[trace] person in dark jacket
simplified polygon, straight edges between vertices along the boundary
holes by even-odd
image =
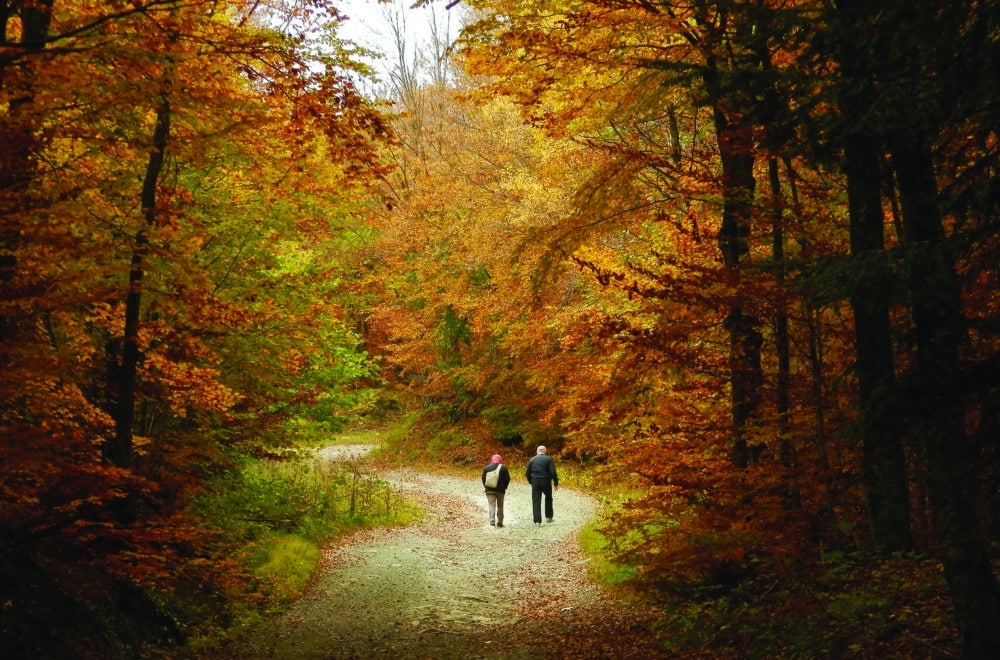
[[[490,526],[503,527],[504,513],[503,507],[505,494],[510,482],[510,474],[506,466],[502,464],[502,458],[498,453],[491,457],[491,463],[484,467],[482,471],[482,481],[488,503]],[[494,487],[486,486],[487,474],[495,470],[500,471],[498,484]]]
[[[553,504],[553,489],[558,490],[559,479],[553,459],[546,454],[545,446],[539,446],[536,451],[536,455],[528,463],[524,474],[531,485],[533,522],[536,526],[540,526],[542,521],[542,498],[545,498],[544,508],[545,516],[548,522],[553,522],[554,515]]]

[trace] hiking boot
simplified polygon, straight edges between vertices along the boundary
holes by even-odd
[[[494,520],[490,520],[490,525],[492,526],[496,526],[496,522]]]

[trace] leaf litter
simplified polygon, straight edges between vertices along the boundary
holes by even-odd
[[[421,523],[405,527],[364,529],[343,538],[325,550],[318,578],[308,592],[284,614],[259,626],[229,651],[234,658],[340,659],[391,658],[435,659],[644,658],[666,657],[657,646],[651,627],[658,614],[653,608],[624,599],[593,583],[587,576],[586,560],[575,538],[596,510],[592,498],[565,486],[554,494],[556,521],[535,528],[531,520],[530,488],[512,467],[512,482],[506,496],[504,528],[490,527],[478,467],[464,473],[431,474],[395,471],[382,475],[419,501],[428,513]],[[319,454],[327,460],[358,460],[368,451],[362,446],[333,445]]]

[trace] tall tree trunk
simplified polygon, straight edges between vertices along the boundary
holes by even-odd
[[[0,118],[0,291],[6,299],[17,297],[19,293],[7,290],[17,273],[17,255],[21,241],[21,223],[18,217],[32,206],[26,198],[27,190],[35,172],[35,156],[40,146],[36,122],[32,109],[36,86],[33,58],[44,50],[50,27],[53,0],[37,0],[33,2],[0,2],[0,43],[6,48],[0,49],[0,90],[7,99],[5,111]],[[18,319],[0,315],[0,341],[12,341],[15,336]],[[10,41],[14,28],[15,15],[19,18],[20,40]]]
[[[752,127],[743,120],[739,112],[731,119],[720,103],[713,114],[722,167],[723,212],[718,241],[734,293],[725,325],[730,335],[730,368],[732,424],[734,442],[731,460],[736,467],[746,467],[752,459],[748,441],[748,427],[759,406],[762,379],[761,352],[763,338],[758,328],[760,320],[745,311],[741,280],[741,261],[748,251],[747,240],[749,235],[755,186]]]
[[[776,410],[778,418],[779,450],[782,464],[790,468],[794,460],[790,438],[790,348],[789,323],[787,305],[784,295],[786,272],[784,252],[784,205],[781,187],[778,158],[770,157],[768,165],[772,218],[772,256],[774,263],[774,274],[778,293],[774,320],[775,328],[775,345],[778,363],[776,395]]]
[[[134,459],[134,435],[137,374],[141,358],[139,336],[143,286],[148,245],[147,230],[157,225],[157,185],[163,168],[170,127],[170,109],[168,97],[164,95],[156,118],[150,154],[141,192],[141,203],[146,225],[137,233],[129,273],[129,286],[125,306],[125,325],[122,346],[122,359],[119,373],[117,402],[115,415],[116,429],[115,434],[106,447],[106,454],[117,466],[130,467]]]
[[[841,66],[839,101],[848,129],[843,137],[844,167],[847,183],[853,285],[850,300],[854,316],[856,363],[861,414],[860,429],[863,440],[863,477],[873,545],[881,552],[906,551],[912,547],[908,477],[901,430],[893,406],[895,371],[887,285],[890,281],[885,254],[880,158],[884,128],[872,124],[878,120],[871,108],[877,97],[874,81],[875,63],[869,42],[874,13],[879,9],[864,0],[842,0],[837,6],[836,56]]]
[[[871,136],[854,133],[846,137],[844,146],[850,222],[850,241],[855,283],[850,298],[854,316],[856,348],[856,370],[858,379],[863,443],[863,477],[870,520],[873,545],[881,552],[908,551],[912,546],[907,468],[900,429],[892,402],[894,386],[894,364],[888,301],[884,292],[889,278],[884,252],[884,221],[880,183],[879,142]]]
[[[917,350],[914,380],[914,397],[910,402],[914,423],[925,443],[928,467],[928,485],[935,538],[955,610],[955,616],[963,637],[963,655],[967,658],[1000,658],[1000,586],[992,569],[987,544],[977,524],[974,487],[977,470],[976,444],[965,433],[964,404],[958,364],[964,332],[959,286],[951,254],[945,238],[937,198],[937,187],[929,148],[925,141],[904,132],[891,146],[900,194],[915,339]]]

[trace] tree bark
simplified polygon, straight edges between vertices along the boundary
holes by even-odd
[[[737,118],[731,119],[719,102],[714,113],[714,121],[722,166],[723,215],[718,241],[734,294],[726,321],[726,327],[730,335],[730,368],[732,425],[734,441],[731,461],[737,467],[747,467],[752,458],[748,442],[748,427],[759,406],[762,380],[761,353],[763,337],[758,328],[760,320],[745,311],[741,285],[741,260],[748,252],[747,240],[750,232],[753,198],[756,184],[753,173],[753,143],[751,126]]]
[[[878,551],[889,553],[909,550],[912,546],[908,476],[900,428],[892,401],[894,396],[894,364],[888,301],[884,292],[890,279],[884,256],[884,218],[882,208],[879,160],[879,142],[871,136],[855,133],[846,137],[844,146],[850,223],[850,238],[854,283],[850,297],[855,322],[856,370],[858,379],[863,443],[863,476],[873,544]]]
[[[890,321],[890,276],[885,255],[884,216],[882,205],[880,155],[883,148],[884,126],[879,126],[871,107],[877,100],[873,54],[869,39],[875,8],[862,0],[843,0],[838,6],[835,56],[840,65],[841,75],[838,99],[847,129],[842,137],[850,229],[851,281],[850,301],[854,317],[856,365],[859,393],[860,426],[863,448],[863,480],[869,517],[871,540],[877,551],[889,553],[909,550],[912,546],[908,476],[902,433],[893,404],[895,381],[892,333]]]
[[[925,443],[928,467],[928,486],[935,538],[955,610],[956,620],[963,636],[963,655],[967,658],[1000,658],[1000,586],[991,566],[988,545],[977,524],[974,483],[978,465],[974,441],[965,433],[964,402],[959,363],[964,331],[959,286],[937,203],[937,188],[929,146],[914,135],[902,135],[891,145],[902,207],[905,250],[917,353],[911,407],[914,425]]]
[[[31,58],[44,50],[50,29],[52,0],[37,0],[33,2],[3,2],[0,6],[0,43],[7,48],[0,50],[0,89],[8,99],[6,111],[0,119],[0,292],[7,298],[14,298],[18,293],[6,290],[17,274],[22,225],[18,218],[30,205],[26,199],[26,191],[35,174],[34,157],[40,146],[36,128],[37,120],[31,113],[36,84]],[[0,315],[0,341],[14,341],[19,319]],[[8,41],[15,15],[20,18],[20,39],[16,42]]]
[[[143,286],[146,259],[149,248],[147,230],[157,225],[157,184],[163,168],[170,127],[170,108],[169,101],[165,94],[157,114],[149,159],[143,182],[141,204],[146,226],[138,232],[131,260],[129,275],[129,285],[125,305],[125,325],[122,346],[122,358],[119,376],[115,419],[116,425],[115,434],[106,447],[106,456],[119,467],[130,467],[134,460],[134,436],[136,392],[141,354],[139,336]]]
[[[775,346],[778,364],[776,390],[776,410],[778,418],[779,450],[782,463],[785,467],[791,467],[793,462],[793,454],[790,436],[790,412],[791,408],[790,385],[791,356],[788,311],[784,294],[786,275],[784,227],[784,207],[779,170],[778,158],[770,157],[768,164],[768,174],[771,197],[772,227],[772,256],[774,263],[774,272],[778,296],[775,302]]]

